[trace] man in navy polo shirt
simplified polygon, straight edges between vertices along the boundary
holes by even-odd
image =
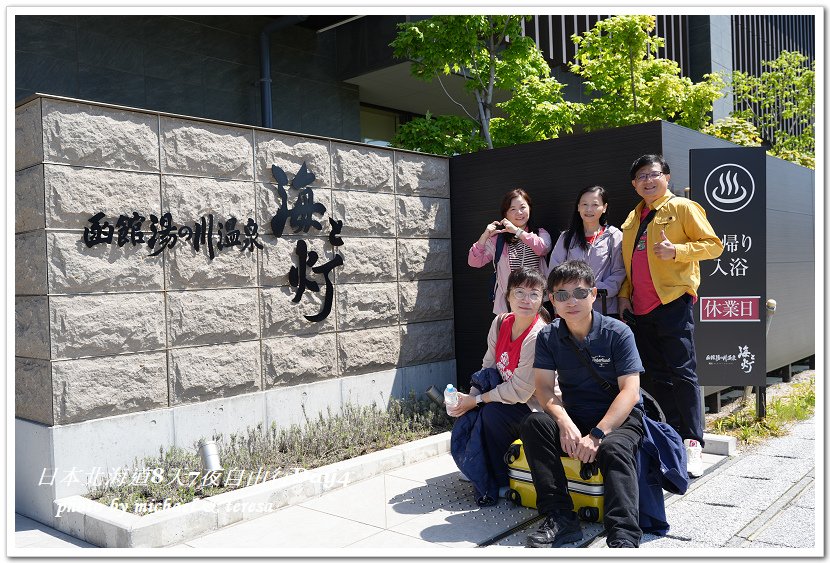
[[[585,261],[567,261],[552,269],[548,281],[549,296],[560,318],[541,330],[537,338],[534,366],[536,396],[544,410],[530,414],[522,424],[521,435],[537,495],[537,509],[546,517],[541,527],[527,538],[528,547],[555,547],[581,540],[582,534],[567,487],[567,481],[560,457],[564,455],[590,463],[596,459],[604,479],[604,523],[608,547],[638,547],[642,532],[639,526],[639,495],[636,455],[643,434],[642,407],[639,390],[639,374],[643,369],[632,332],[623,322],[592,311],[597,292],[593,271]],[[613,391],[604,390],[598,378],[608,381]],[[554,393],[557,374],[561,400]],[[595,374],[586,366],[589,361]]]

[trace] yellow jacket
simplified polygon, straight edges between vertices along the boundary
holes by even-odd
[[[647,254],[649,267],[655,290],[664,305],[687,293],[696,296],[700,281],[699,260],[718,258],[723,250],[723,244],[706,218],[705,210],[693,200],[668,194],[655,201],[651,207],[658,210],[647,228]],[[619,297],[630,298],[632,290],[631,265],[636,233],[639,229],[641,213],[645,202],[641,201],[628,216],[621,227],[623,233],[622,250],[626,276],[619,292]],[[655,256],[652,244],[662,240],[662,229],[676,248],[675,260],[663,260]]]

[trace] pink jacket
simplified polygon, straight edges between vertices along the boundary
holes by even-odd
[[[505,297],[505,291],[510,273],[508,250],[506,243],[496,267],[496,275],[497,275],[493,313],[497,314],[509,312]],[[547,272],[547,264],[545,257],[550,250],[552,245],[550,235],[543,229],[539,227],[539,235],[525,231],[520,235],[521,240],[539,256],[540,263],[539,268],[543,275]],[[471,247],[468,254],[468,264],[473,267],[480,268],[493,261],[495,253],[495,236],[488,239],[483,246],[477,240]]]

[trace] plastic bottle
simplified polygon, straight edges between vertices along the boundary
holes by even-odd
[[[444,392],[444,402],[447,409],[448,415],[451,408],[455,407],[459,401],[458,393],[452,384],[448,384]]]

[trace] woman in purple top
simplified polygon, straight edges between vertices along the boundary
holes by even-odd
[[[480,268],[494,261],[498,236],[505,240],[501,254],[495,264],[496,274],[496,283],[493,313],[497,314],[509,312],[505,296],[508,278],[511,272],[521,267],[527,267],[538,271],[545,276],[547,272],[547,263],[545,259],[551,248],[551,237],[542,227],[537,230],[531,227],[530,220],[532,203],[529,195],[520,187],[507,193],[502,200],[500,209],[502,218],[489,223],[477,242],[473,244],[468,253],[468,264],[473,267]]]
[[[567,260],[584,260],[590,265],[595,275],[597,288],[607,290],[607,313],[618,318],[617,294],[626,276],[621,250],[622,246],[622,231],[608,224],[606,216],[608,203],[606,191],[603,187],[596,185],[584,188],[579,192],[569,228],[561,234],[553,250],[550,260],[550,269]],[[602,300],[598,298],[594,304],[594,309],[601,312]]]

